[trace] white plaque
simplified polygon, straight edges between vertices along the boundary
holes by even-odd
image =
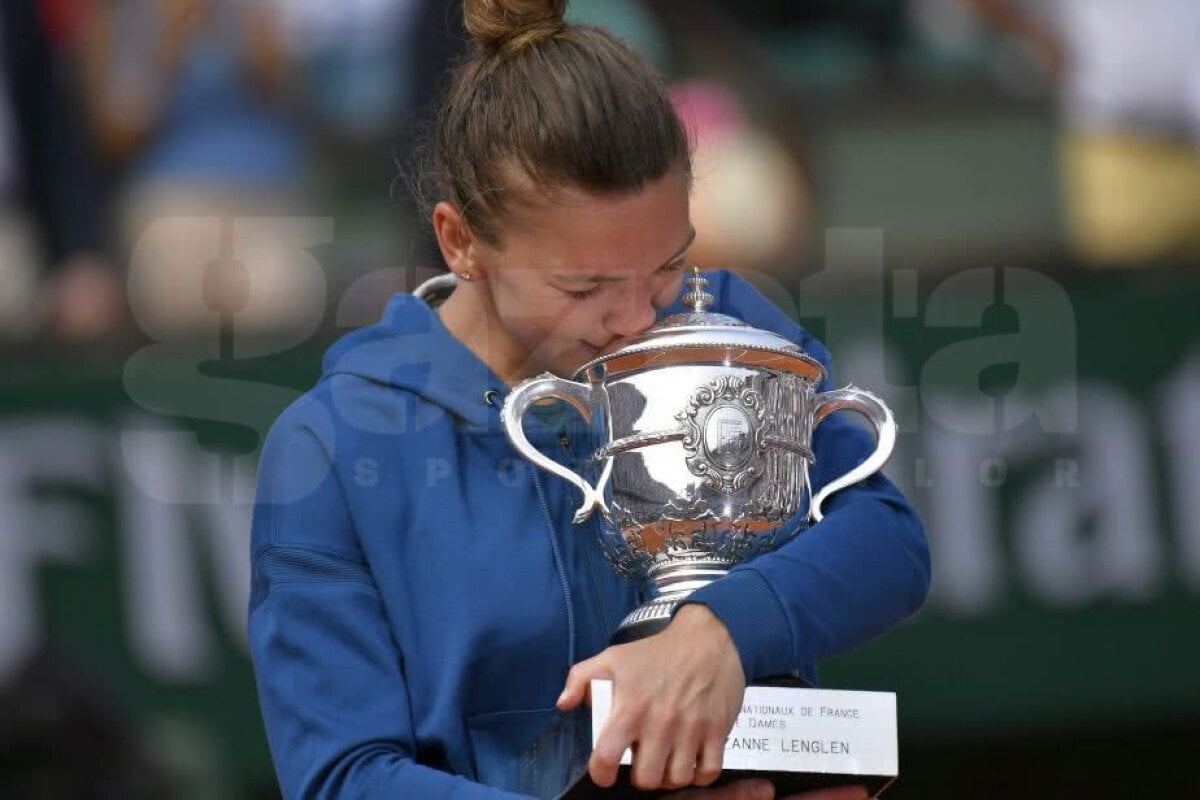
[[[796,772],[893,777],[898,775],[898,743],[895,693],[889,692],[751,686],[747,688],[741,711],[726,742],[723,769],[742,771]],[[612,707],[612,682],[607,680],[594,680],[591,684],[593,747]],[[632,765],[632,752],[626,749],[621,764]]]

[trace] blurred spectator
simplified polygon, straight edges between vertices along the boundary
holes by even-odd
[[[1063,0],[1054,4],[1033,4],[1016,0],[969,0],[989,21],[1027,42],[1049,73],[1059,78],[1065,119],[1063,187],[1071,238],[1082,257],[1093,263],[1135,264],[1200,253],[1200,3],[1195,0],[1154,0],[1137,4],[1126,0]]]
[[[786,272],[797,269],[817,217],[804,155],[803,103],[759,40],[747,33],[736,14],[729,11],[721,0],[643,0],[662,30],[670,31],[674,60],[689,77],[673,84],[671,94],[694,144],[692,212],[698,234],[689,256],[704,268]]]
[[[271,5],[260,0],[93,0],[82,43],[82,63],[90,116],[103,152],[122,177],[117,209],[123,244],[131,254],[135,308],[143,325],[184,332],[211,328],[219,313],[237,313],[242,327],[274,327],[307,313],[305,290],[293,280],[288,262],[296,257],[288,242],[275,241],[242,261],[253,280],[235,270],[217,270],[213,263],[233,265],[231,258],[214,263],[217,249],[215,219],[291,215],[302,164],[300,132],[285,103],[288,70]],[[246,303],[246,285],[254,286],[255,302]]]
[[[0,797],[23,800],[163,800],[172,796],[167,780],[142,749],[132,729],[121,719],[99,688],[74,666],[45,651],[29,661],[6,685],[0,686]]]
[[[806,236],[810,215],[806,180],[798,164],[776,136],[748,117],[738,96],[715,83],[695,81],[671,86],[671,96],[694,142],[692,216],[697,235],[689,256],[696,264],[709,268],[732,268],[740,270],[765,270],[783,264],[793,265]]]
[[[346,139],[370,141],[393,134],[400,117],[409,110],[415,66],[407,57],[409,28],[423,0],[352,0],[335,4],[322,0],[273,0],[280,26],[282,40],[291,60],[303,70],[305,104],[321,128]]]
[[[87,147],[66,82],[57,67],[47,30],[35,0],[8,0],[0,6],[0,333],[27,335],[43,322],[53,333],[66,338],[87,338],[108,331],[120,318],[122,293],[118,275],[100,255],[99,199]],[[39,272],[48,277],[39,293]]]
[[[323,0],[269,0],[277,10],[285,50],[303,87],[295,96],[303,106],[308,131],[319,140],[320,158],[312,162],[312,190],[323,204],[337,209],[336,277],[346,282],[385,266],[395,266],[397,258],[434,263],[434,248],[426,247],[419,258],[414,258],[414,235],[418,226],[417,212],[405,191],[392,192],[394,175],[387,167],[396,159],[407,161],[414,146],[410,131],[429,101],[447,64],[464,46],[464,35],[459,28],[461,12],[451,13],[452,0],[348,0],[333,5]],[[400,210],[389,205],[389,191],[401,205]],[[411,288],[398,280],[392,289]],[[371,317],[380,310],[377,295]]]

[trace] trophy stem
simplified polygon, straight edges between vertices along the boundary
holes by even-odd
[[[694,591],[724,576],[732,566],[733,562],[712,559],[711,554],[698,552],[684,553],[651,566],[648,571],[647,592],[653,598],[626,616],[612,637],[612,644],[621,644],[650,636],[660,632],[667,627],[677,606]]]

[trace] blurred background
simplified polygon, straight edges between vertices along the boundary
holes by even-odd
[[[1184,0],[571,0],[570,18],[609,26],[662,68],[696,141],[695,263],[737,269],[832,346],[839,383],[855,382],[886,397],[903,428],[889,471],[923,509],[933,547],[935,592],[919,616],[882,639],[825,665],[825,685],[899,692],[902,777],[888,798],[1200,797],[1200,277],[1200,2]],[[321,351],[345,330],[374,321],[386,299],[443,269],[412,195],[414,155],[444,68],[463,50],[459,7],[441,0],[4,0],[0,23],[0,797],[276,798],[243,631],[256,448],[276,415],[317,377]]]

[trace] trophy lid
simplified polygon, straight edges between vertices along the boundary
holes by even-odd
[[[716,364],[791,372],[819,383],[825,373],[821,364],[793,342],[774,333],[753,327],[736,318],[707,310],[716,300],[706,289],[708,281],[694,267],[687,281],[690,289],[681,298],[687,310],[669,317],[637,336],[614,342],[596,357],[579,368],[577,376],[598,379],[631,371],[688,364]]]

